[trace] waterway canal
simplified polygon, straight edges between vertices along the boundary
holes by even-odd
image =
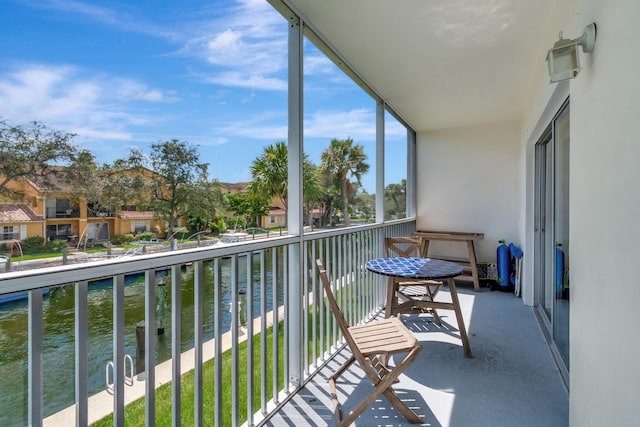
[[[45,416],[52,414],[74,403],[74,369],[75,365],[74,342],[74,286],[54,290],[44,297],[44,352],[43,361]],[[0,425],[10,427],[27,425],[28,304],[26,298],[18,301],[0,304]],[[105,390],[105,366],[112,358],[112,330],[113,308],[111,281],[89,284],[88,311],[89,320],[88,343],[89,389],[91,395]],[[125,354],[131,355],[135,363],[136,347],[135,329],[137,323],[144,319],[144,275],[127,277],[125,289]],[[193,347],[194,289],[192,267],[185,267],[181,276],[182,320],[182,352]],[[204,270],[205,283],[211,284],[204,287],[204,329],[205,339],[212,339],[214,335],[214,281],[212,263],[206,263]],[[156,356],[158,363],[169,359],[171,354],[171,332],[170,311],[172,282],[169,277],[163,277],[167,286],[158,286],[158,293],[166,287],[167,317],[164,334],[158,337]],[[229,282],[230,278],[230,260],[223,260],[222,288],[222,331],[228,331],[231,323]],[[254,286],[254,318],[259,317],[261,290],[259,262],[254,258],[252,275]],[[267,272],[266,289],[267,312],[271,310],[273,300],[271,262],[265,264]],[[246,290],[246,262],[242,261],[238,263],[238,290]],[[282,283],[278,283],[278,300],[282,303]]]

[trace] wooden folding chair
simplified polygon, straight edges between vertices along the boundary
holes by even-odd
[[[400,400],[392,387],[392,383],[402,374],[421,352],[422,348],[415,336],[411,333],[397,317],[372,321],[366,324],[354,326],[349,325],[335,299],[327,273],[319,259],[316,262],[329,304],[345,340],[352,353],[350,359],[333,374],[329,380],[330,391],[333,404],[333,412],[339,427],[347,426],[353,423],[363,411],[369,407],[381,393],[410,423],[421,423],[421,420],[416,413]],[[374,390],[369,394],[352,410],[343,418],[340,404],[338,400],[336,384],[337,380],[356,360],[374,386]],[[400,353],[408,353],[395,367],[387,367],[385,362],[389,356]]]
[[[421,301],[432,302],[444,283],[434,280],[412,280],[397,278],[389,278],[394,281],[393,286],[395,290],[394,305],[386,310],[387,318],[396,314],[409,313],[420,305],[412,303],[417,302]],[[420,237],[387,237],[385,240],[385,255],[388,257],[415,257],[422,256],[419,252],[421,244]],[[441,321],[436,309],[431,307],[426,308],[421,308],[422,311],[433,315],[435,323],[440,327]]]

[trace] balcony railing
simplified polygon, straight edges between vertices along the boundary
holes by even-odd
[[[70,209],[66,209],[46,208],[46,218],[48,219],[80,218],[80,210],[77,208]]]
[[[0,410],[0,425],[87,425],[107,415],[113,416],[113,425],[125,425],[125,404],[144,396],[146,425],[154,425],[157,417],[164,416],[159,408],[171,405],[171,419],[200,425],[256,425],[265,420],[333,356],[342,339],[322,295],[314,260],[321,257],[335,281],[334,286],[349,322],[356,325],[379,312],[385,296],[384,280],[365,271],[364,262],[383,253],[383,237],[409,235],[415,228],[415,220],[405,220],[383,225],[372,225],[309,233],[301,237],[284,236],[221,246],[191,249],[2,274],[0,278],[0,298],[10,294],[26,296],[28,335],[24,357],[13,366],[29,368],[24,376],[26,385],[11,402],[25,401],[19,419],[10,419]],[[142,365],[156,367],[133,377],[133,360],[139,371]],[[170,393],[157,392],[158,383],[169,383]],[[64,310],[53,307],[58,299],[68,302]],[[181,377],[188,370],[191,382],[169,380]],[[192,396],[193,405],[183,406],[186,394]],[[51,320],[65,312],[69,317],[64,320]],[[135,330],[142,327],[141,339],[135,340]],[[106,369],[107,380],[96,384],[96,378],[104,378]],[[141,277],[140,281],[129,284],[132,277]],[[58,336],[66,332],[68,343]],[[157,335],[162,326],[166,333]],[[8,392],[1,386],[0,394]]]
[[[16,241],[20,240],[20,234],[21,233],[18,232],[14,233],[0,233],[0,241],[5,241],[7,242],[12,241]]]

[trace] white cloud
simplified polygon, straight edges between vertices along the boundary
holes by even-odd
[[[318,111],[306,116],[304,126],[304,138],[321,138],[326,139],[350,137],[357,141],[375,141],[376,129],[376,123],[375,112],[368,109],[363,108],[344,111],[335,110],[329,111]],[[231,121],[214,130],[213,134],[224,135],[229,140],[237,140],[237,136],[255,139],[262,139],[270,141],[286,140],[288,136],[286,113],[273,111],[260,113],[237,121]],[[385,132],[388,138],[406,137],[406,128],[394,120],[389,120],[385,126]]]
[[[243,88],[269,90],[287,90],[287,81],[278,78],[263,76],[265,75],[243,73],[239,71],[230,71],[228,72],[223,72],[208,78],[208,82],[226,86],[230,86]]]
[[[124,79],[120,78],[113,82],[116,93],[122,100],[136,100],[152,102],[167,103],[172,103],[179,100],[175,91],[171,91],[163,92],[158,89],[151,89],[140,83],[129,79]]]
[[[237,137],[241,137],[271,141],[286,140],[288,136],[288,130],[286,116],[286,112],[276,112],[263,112],[240,120],[230,121],[215,129],[213,133],[231,140],[237,140]]]
[[[179,32],[156,25],[146,20],[138,14],[127,13],[123,11],[74,0],[38,0],[26,2],[32,8],[60,11],[67,13],[77,14],[94,21],[127,31],[145,34],[170,40],[178,40],[182,37]],[[129,5],[129,9],[133,9],[132,5]]]
[[[133,136],[129,128],[151,122],[152,117],[133,112],[136,105],[142,102],[148,105],[159,102],[172,102],[177,100],[174,93],[165,93],[157,89],[149,88],[139,82],[102,74],[96,75],[72,66],[50,66],[39,64],[28,64],[15,67],[9,71],[0,75],[0,102],[3,118],[15,123],[23,123],[35,120],[40,121],[49,126],[78,134],[80,139],[131,140]]]
[[[76,128],[68,130],[72,133],[79,135],[84,138],[98,140],[117,140],[128,141],[132,139],[132,135],[126,132],[121,132],[105,130],[101,130],[84,127],[85,128]]]
[[[348,111],[318,111],[311,114],[305,118],[304,133],[306,137],[337,138],[343,138],[350,137],[356,140],[374,140],[376,132],[376,123],[375,112],[368,109],[361,108]]]
[[[304,58],[304,71],[305,75],[326,74],[333,74],[337,71],[337,66],[329,59],[325,56],[321,54],[307,54]]]
[[[270,90],[287,90],[287,22],[265,0],[249,0],[240,2],[235,6],[224,11],[222,18],[207,22],[199,27],[200,35],[188,40],[181,53],[201,58],[214,69],[206,71],[207,81],[224,86]]]

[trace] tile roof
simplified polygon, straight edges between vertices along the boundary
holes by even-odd
[[[41,215],[36,214],[27,204],[21,203],[11,203],[7,204],[0,204],[0,222],[6,223],[7,222],[18,222],[41,221],[44,219]]]
[[[71,192],[72,187],[61,178],[60,174],[62,174],[66,168],[62,166],[48,166],[50,172],[48,175],[48,185],[45,181],[43,177],[33,177],[27,180],[39,191],[44,192]]]
[[[278,215],[285,215],[286,213],[286,211],[282,208],[276,206],[272,206],[269,211],[269,215],[277,216]]]

